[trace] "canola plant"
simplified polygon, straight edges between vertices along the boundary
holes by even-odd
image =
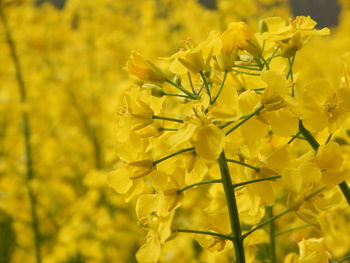
[[[150,0],[144,1],[90,1],[68,0],[62,10],[48,4],[38,5],[33,1],[0,0],[0,78],[1,82],[0,103],[0,263],[11,262],[142,262],[256,262],[341,263],[350,259],[349,121],[350,105],[350,49],[349,24],[350,1],[340,1],[342,8],[338,27],[333,28],[316,28],[317,22],[306,16],[292,18],[287,0],[216,1],[216,9],[209,10],[195,1]]]

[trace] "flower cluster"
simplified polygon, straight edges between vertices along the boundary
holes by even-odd
[[[223,33],[213,31],[203,42],[197,42],[190,38],[182,42],[178,52],[163,60],[163,66],[159,67],[135,51],[126,65],[126,70],[143,81],[140,86],[130,88],[123,93],[117,122],[118,130],[117,152],[120,160],[109,176],[110,186],[129,200],[137,197],[136,212],[139,223],[146,232],[145,241],[135,256],[139,262],[157,262],[161,256],[161,248],[181,233],[193,233],[201,247],[228,257],[233,249],[236,262],[258,262],[258,255],[270,250],[265,259],[276,263],[275,230],[275,220],[286,215],[291,222],[304,221],[314,230],[307,239],[299,242],[300,254],[293,253],[285,255],[285,262],[327,262],[332,256],[320,236],[311,234],[319,230],[326,239],[326,226],[321,222],[330,207],[350,203],[350,191],[346,182],[349,178],[349,168],[346,150],[331,136],[344,126],[350,112],[349,64],[345,63],[344,74],[335,86],[323,79],[313,79],[308,82],[300,81],[293,67],[298,51],[314,36],[330,34],[327,28],[317,30],[315,21],[308,17],[297,17],[288,23],[276,16],[261,21],[261,32],[255,32],[244,22],[232,22]],[[206,199],[207,206],[196,211],[196,202],[203,203],[198,199]],[[197,219],[183,221],[192,214]],[[270,226],[268,232],[264,228],[265,224]],[[192,207],[194,211],[188,212],[188,207]]]

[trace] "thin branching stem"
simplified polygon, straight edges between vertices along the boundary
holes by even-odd
[[[185,88],[180,85],[179,85],[168,79],[166,79],[164,80],[170,84],[183,92],[191,98],[196,100],[197,99],[198,99],[196,95],[191,93],[192,92],[187,91]]]
[[[214,232],[208,231],[195,230],[189,229],[177,229],[177,232],[186,233],[191,233],[198,234],[209,235],[217,237],[228,240],[232,241],[233,240],[232,236],[222,234]]]
[[[250,75],[255,76],[259,76],[262,74],[249,72],[239,70],[231,69],[230,71],[242,74]]]
[[[203,81],[204,85],[205,88],[209,97],[211,105],[212,103],[211,91],[208,83],[203,71],[201,71],[199,72]]]
[[[195,147],[189,147],[191,148],[186,148],[181,150],[174,153],[161,158],[153,162],[154,167],[156,164],[157,166],[157,164],[162,162],[175,156],[186,152],[193,151],[195,150]]]
[[[314,226],[310,224],[305,224],[303,225],[302,225],[292,228],[285,230],[275,233],[275,237],[277,237],[284,234],[289,233],[293,231],[298,230],[304,228]]]
[[[221,85],[218,92],[214,98],[211,102],[211,104],[214,104],[220,95],[223,89],[226,79],[228,71],[226,70],[225,69],[223,80],[222,79]]]
[[[229,130],[227,131],[225,135],[228,135],[250,119],[254,116],[258,114],[264,107],[265,106],[262,106],[260,107],[256,110],[250,114],[244,119]]]
[[[153,115],[152,118],[155,119],[164,120],[176,122],[180,123],[184,123],[184,121],[180,119],[172,118],[168,117],[160,116]]]
[[[280,179],[281,177],[279,174],[278,176],[274,176],[270,177],[260,178],[247,181],[241,183],[233,184],[234,189],[235,188],[250,184],[266,181],[270,181]]]
[[[290,210],[288,209],[276,215],[271,217],[260,223],[249,231],[242,235],[243,239],[245,238],[251,234],[255,231],[268,224],[272,221],[273,221],[282,216],[290,212]]]
[[[178,190],[178,191],[176,192],[181,193],[191,188],[201,185],[217,183],[221,183],[223,181],[220,179],[215,179],[211,180],[207,180],[191,184],[185,187]]]
[[[250,168],[256,171],[257,172],[261,171],[260,170],[260,168],[256,167],[240,161],[232,159],[226,159],[227,162],[230,162],[242,165],[243,166]]]

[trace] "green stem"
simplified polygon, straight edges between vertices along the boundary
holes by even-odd
[[[349,187],[345,181],[342,182],[338,185],[342,192],[346,200],[350,207],[350,191]]]
[[[242,165],[243,166],[250,168],[256,171],[257,172],[261,171],[260,170],[260,168],[250,165],[246,163],[231,159],[226,159],[227,162],[230,162]]]
[[[262,178],[246,181],[241,183],[233,184],[234,189],[235,188],[246,185],[250,184],[264,181],[273,180],[281,178],[281,176],[273,176],[271,177]]]
[[[203,72],[204,71],[201,71],[199,72],[201,76],[205,87],[210,100],[210,104],[212,104],[212,101],[210,88],[208,84],[205,76]]]
[[[222,180],[222,183],[224,188],[226,199],[231,226],[231,230],[233,234],[232,239],[235,250],[236,260],[237,263],[245,263],[245,258],[243,242],[239,217],[234,188],[232,187],[232,183],[229,170],[224,151],[220,155],[218,162],[219,163]]]
[[[287,76],[287,80],[290,76],[292,81],[293,79],[293,72],[292,70],[295,59],[295,53],[292,57],[292,59],[288,58],[289,68],[289,69]]]
[[[211,104],[214,104],[218,98],[221,93],[225,83],[228,71],[226,70],[225,70],[223,79],[221,83],[221,85],[217,94],[212,101]]]
[[[39,225],[39,219],[37,213],[37,199],[33,190],[30,185],[30,181],[35,177],[35,173],[33,168],[33,164],[31,142],[31,132],[30,119],[28,114],[23,111],[22,114],[22,121],[23,129],[24,145],[26,169],[26,188],[27,188],[30,205],[31,219],[31,224],[33,232],[34,244],[36,263],[42,263],[41,254],[41,243],[40,239],[41,235]],[[0,0],[0,19],[4,27],[5,33],[5,37],[8,45],[10,49],[10,53],[15,69],[16,78],[19,90],[20,98],[22,103],[27,103],[27,95],[21,65],[19,59],[15,42],[12,36],[12,33],[3,9],[3,4],[2,0]]]
[[[178,190],[178,191],[176,192],[181,193],[191,188],[201,185],[216,183],[222,183],[222,180],[220,179],[215,179],[211,180],[207,180],[199,182],[192,184],[189,185],[185,187]]]
[[[293,136],[292,137],[287,143],[287,144],[291,144],[297,137],[298,139],[298,135],[299,136],[301,132],[299,131]]]
[[[250,114],[244,119],[233,127],[228,131],[224,134],[227,135],[228,135],[239,127],[251,118],[259,113],[264,107],[265,106],[262,106],[260,107],[256,110]]]
[[[332,133],[330,134],[329,135],[327,139],[326,138],[325,144],[328,144],[330,141],[333,135]]]
[[[305,201],[308,201],[319,193],[326,189],[325,185],[324,187],[322,187],[309,195],[306,197],[305,196]]]
[[[193,94],[196,94],[192,80],[190,73],[191,72],[187,72],[189,81]]]
[[[345,262],[345,261],[350,259],[350,255],[349,255],[344,258],[340,260],[335,262],[333,261],[335,263],[340,263]]]
[[[214,232],[208,231],[193,230],[189,229],[177,229],[177,232],[187,233],[191,233],[207,235],[215,236],[224,239],[233,241],[231,240],[233,240],[232,236],[222,234]]]
[[[190,99],[192,98],[187,95],[180,94],[170,93],[162,93],[163,95],[168,96],[179,97],[186,98],[190,98]]]
[[[271,217],[264,221],[260,223],[255,227],[249,231],[242,235],[243,239],[245,238],[258,229],[264,226],[269,223],[269,222],[274,220],[286,214],[292,210],[288,209],[276,215]],[[305,196],[305,201],[307,201],[309,200],[322,191],[327,187],[323,187],[319,189],[312,193],[306,197]]]
[[[163,157],[160,159],[153,162],[153,164],[154,166],[161,162],[162,162],[170,158],[185,152],[187,152],[195,150],[195,147],[189,147],[191,148],[186,148],[176,152],[167,156]]]
[[[267,60],[264,60],[266,59],[262,56],[264,55],[260,55],[261,59],[263,60],[264,64],[265,65],[267,70],[271,69],[269,67],[269,63],[268,65]]]
[[[309,224],[305,224],[297,227],[292,228],[282,231],[276,233],[275,236],[275,237],[291,232],[295,230],[296,230],[312,226],[314,225]]]
[[[276,263],[276,250],[275,233],[275,224],[273,220],[269,222],[269,233],[270,245],[270,249],[271,263]],[[268,218],[272,218],[273,216],[273,209],[271,206],[267,206],[266,209],[267,216]]]
[[[168,79],[165,79],[165,81],[177,88],[186,94],[191,98],[195,100],[199,98],[195,95],[191,93],[184,88],[180,85],[178,85],[172,81]]]
[[[302,134],[309,144],[311,145],[316,153],[320,145],[319,144],[315,138],[312,135],[303,125],[302,121],[300,119],[299,122],[299,129]],[[350,207],[350,189],[346,181],[344,181],[339,184],[338,185],[344,196],[346,200]]]
[[[176,128],[170,128],[160,127],[159,130],[162,131],[178,131],[178,129]]]
[[[299,131],[304,137],[310,145],[314,150],[316,153],[320,145],[310,132],[303,126],[302,120],[299,120]]]
[[[272,59],[276,57],[279,57],[281,55],[275,55],[277,52],[279,48],[278,46],[276,49],[275,47],[275,49],[269,58],[266,60],[268,64],[269,65]]]
[[[250,75],[256,76],[260,76],[261,74],[249,72],[242,71],[233,69],[229,70],[237,73],[238,73]]]
[[[264,221],[260,223],[255,227],[249,231],[242,235],[243,239],[250,235],[251,234],[255,231],[259,229],[267,224],[268,224],[272,221],[273,221],[278,218],[290,212],[290,210],[288,209],[284,211],[279,214],[276,215],[271,217]]]
[[[251,65],[246,66],[242,65],[236,65],[232,66],[235,67],[245,69],[258,71],[262,71],[260,69],[255,67],[256,68],[249,66]]]
[[[152,118],[155,119],[164,120],[171,121],[175,122],[184,123],[184,121],[180,119],[178,119],[167,117],[153,115]]]
[[[237,188],[242,186],[250,184],[264,181],[273,180],[281,178],[281,176],[273,176],[271,177],[262,178],[246,181],[241,183],[233,184],[233,188]],[[214,179],[212,180],[207,180],[195,183],[187,186],[178,190],[178,193],[180,193],[194,187],[201,185],[216,183],[222,183],[222,180],[220,179]]]

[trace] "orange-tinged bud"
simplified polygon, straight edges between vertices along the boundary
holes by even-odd
[[[149,81],[153,82],[162,83],[165,81],[165,74],[156,66],[151,62],[137,52],[132,52],[130,59],[127,62],[126,67],[126,71],[132,74],[145,81]]]
[[[255,37],[253,32],[247,24],[243,22],[235,22],[230,24],[227,30],[222,34],[223,48],[224,52],[228,54],[229,53],[233,52],[236,47],[245,50],[255,57],[259,57],[261,52],[260,46]]]

